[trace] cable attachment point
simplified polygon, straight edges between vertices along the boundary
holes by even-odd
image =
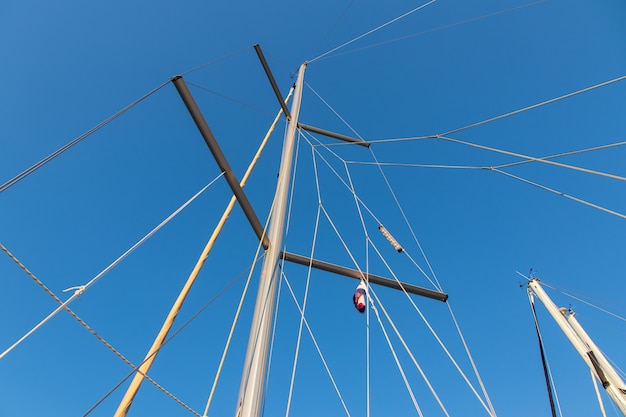
[[[80,285],[82,286],[76,286],[68,288],[64,290],[61,291],[64,292],[69,292],[73,290],[74,290],[74,295],[78,297],[79,298],[85,290],[86,289],[85,285]]]
[[[400,253],[404,251],[402,247],[397,241],[382,224],[378,226],[379,231],[383,234],[383,235],[390,243],[396,250],[396,251]]]

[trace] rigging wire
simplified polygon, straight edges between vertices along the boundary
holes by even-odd
[[[379,26],[340,45],[312,59],[308,60],[309,63],[312,63],[342,48],[377,31],[408,16],[421,9],[435,2],[437,0],[430,0],[430,1],[419,6]]]
[[[343,52],[322,58],[321,60],[333,58],[385,45],[412,38],[424,35],[446,29],[481,20],[499,15],[533,6],[546,2],[547,0],[540,0],[535,2],[507,9],[498,11],[477,17],[472,18],[445,25],[419,32],[411,34],[385,41]]]
[[[251,263],[245,270],[240,273],[232,280],[223,287],[219,292],[184,323],[170,336],[162,344],[152,355],[155,355],[198,317],[212,304],[228,290],[233,285],[241,278],[246,271],[252,267]],[[124,377],[88,410],[84,413],[82,417],[85,417],[90,414],[126,381],[134,374],[143,363],[149,360],[152,356],[148,356],[134,369]],[[194,411],[193,413],[198,417],[202,417],[200,414]],[[257,261],[256,258],[253,263]],[[263,257],[264,255],[259,256]]]
[[[535,104],[516,110],[494,117],[478,122],[458,128],[442,133],[436,136],[446,136],[465,130],[489,123],[498,120],[514,115],[552,103],[605,86],[621,81],[626,79],[626,75],[625,75],[603,82],[560,96]]]
[[[319,223],[321,211],[321,200],[319,197],[319,182],[317,176],[317,170],[316,173],[316,182],[318,193],[318,206],[316,216],[314,229],[309,258],[311,259],[307,269],[307,275],[302,306],[297,338],[296,347],[293,363],[290,383],[285,415],[287,417],[289,416],[297,366],[300,349],[302,331],[308,299],[312,268],[311,264],[314,256],[319,228]]]
[[[252,110],[258,113],[268,115],[273,115],[272,113],[261,108],[256,107],[244,102],[239,100],[223,94],[216,91],[192,82],[188,81],[186,83],[200,90],[211,94],[226,100],[242,106]]]
[[[0,359],[8,354],[12,350],[25,340],[29,336],[37,330],[73,301],[78,298],[88,289],[118,264],[171,220],[192,202],[223,175],[221,172],[217,177],[210,182],[182,205],[156,227],[136,243],[91,280],[85,284],[75,288],[74,294],[70,297],[10,347],[0,354]]]
[[[225,55],[221,57],[215,59],[206,63],[190,69],[181,73],[180,75],[183,76],[202,69],[209,66],[225,60],[231,58],[240,54],[253,48],[251,45],[242,49]]]
[[[382,167],[378,166],[381,174],[395,202],[397,207],[401,214],[403,219],[413,238],[423,258],[426,263],[434,281],[435,287],[440,291],[442,291],[442,287],[427,256],[414,231],[406,215],[404,210],[401,205],[399,200],[388,179]],[[371,146],[369,149],[372,156],[377,163],[378,159],[375,154]]]
[[[626,141],[622,141],[604,145],[603,145],[572,151],[551,155],[539,158],[544,160],[560,158],[561,157],[574,155],[593,151],[606,149],[619,146],[626,145]],[[525,160],[496,166],[493,167],[499,169],[535,162],[534,160]]]
[[[100,129],[106,125],[158,91],[170,82],[170,80],[168,80],[142,96],[120,110],[114,114],[98,124],[82,134],[67,144],[60,148],[22,172],[0,186],[0,193],[1,193],[52,160]]]
[[[409,141],[438,138],[444,136],[446,136],[466,130],[521,113],[530,110],[562,100],[606,86],[626,79],[626,74],[613,79],[603,82],[572,92],[522,108],[487,119],[445,132],[435,135],[395,138],[371,140],[368,140],[369,143],[386,143],[402,141]]]
[[[350,2],[343,10],[329,29],[324,36],[321,37],[316,46],[313,50],[318,49],[318,48],[328,37],[334,30],[349,10],[352,7],[356,0],[351,0]]]
[[[479,374],[477,376],[481,386],[481,388],[487,400],[487,405],[483,400],[450,352],[425,316],[405,289],[395,273],[382,254],[374,244],[372,246],[387,269],[392,276],[398,283],[404,294],[429,330],[444,352],[448,357],[475,396],[488,413],[494,417],[497,416],[492,406],[485,388]],[[461,339],[474,369],[475,374],[478,373],[466,343],[461,333],[460,335]],[[457,327],[457,331],[460,332],[460,329],[453,315],[453,319]],[[449,306],[449,301],[445,303]]]
[[[350,186],[341,176],[325,157],[316,149],[318,155],[325,163],[328,167],[344,186],[350,191]],[[376,224],[382,224],[382,222],[373,212],[363,200],[356,194],[355,197],[372,218],[378,223]],[[431,280],[430,276],[416,263],[409,255],[409,258],[412,262],[427,280],[436,288],[437,284]],[[338,155],[330,149],[327,148],[325,149],[339,160],[343,162],[344,160]],[[313,146],[309,140],[308,144],[316,148],[314,144]]]
[[[401,342],[406,351],[410,357],[416,368],[424,380],[443,412],[447,417],[451,417],[449,414],[428,378],[414,356],[408,345],[402,336],[394,322],[383,305],[381,301],[373,289],[370,289],[372,294],[373,295],[377,305],[380,306],[381,310],[392,327],[396,335]],[[382,327],[382,322],[380,321],[380,317],[378,317],[379,322]],[[379,312],[376,312],[377,317]],[[385,333],[387,332],[383,330]]]
[[[626,219],[626,215],[623,214],[584,200],[540,184],[521,177],[515,175],[499,169],[492,168],[491,171],[496,172],[515,179],[528,184],[553,193],[580,203],[582,204],[616,216],[621,218]]]
[[[387,332],[378,313],[376,306],[370,302],[370,306],[374,312],[392,354],[397,367],[400,373],[406,388],[410,396],[414,406],[417,412],[420,417],[424,417],[421,409],[418,404],[414,394],[411,386],[408,380],[394,348],[390,340]]]
[[[342,395],[333,376],[316,339],[308,322],[308,321],[304,315],[296,296],[285,274],[281,270],[281,276],[288,288],[294,302],[300,313],[304,319],[304,323],[323,364],[328,375],[342,405],[345,412],[348,417],[351,417]]]
[[[482,400],[456,362],[449,353],[443,344],[428,323],[427,324],[463,377],[479,400],[491,416],[496,416],[495,410],[487,392],[479,372],[476,366],[470,351],[449,303],[448,307],[456,328],[481,389],[485,398],[487,406]],[[401,207],[381,167],[379,166],[380,171],[392,194],[400,210],[409,229],[425,260],[436,283],[431,282],[437,288],[442,288],[431,265],[412,228]],[[311,88],[318,97],[359,137],[361,137],[336,111]],[[409,258],[414,264],[430,282],[430,277],[409,255]],[[331,166],[331,169],[344,184],[347,188],[351,188],[341,178],[335,170]],[[405,291],[405,293],[418,312],[422,314]],[[371,146],[370,151],[375,161],[378,162]],[[341,160],[343,159],[327,148],[331,153]],[[322,159],[330,166],[330,165],[323,157]],[[373,247],[377,250],[374,244]],[[422,317],[426,322],[425,317]],[[394,276],[398,282],[397,277]]]
[[[444,136],[440,136],[439,138],[447,141],[493,152],[521,158],[530,161],[543,163],[569,169],[586,173],[623,181],[626,181],[626,177],[585,168],[562,163],[543,158],[539,158],[491,147]]]
[[[609,315],[622,321],[626,322],[626,318],[610,311],[590,302],[580,298],[554,285],[547,283],[542,280],[543,285],[561,293],[569,297],[585,304],[604,313]]]

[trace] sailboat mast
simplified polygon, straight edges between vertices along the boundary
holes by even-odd
[[[610,398],[611,398],[622,413],[626,417],[626,387],[621,379],[610,365],[603,355],[574,317],[566,317],[566,309],[560,309],[554,304],[537,279],[534,279],[529,282],[528,287],[532,294],[535,294],[543,304],[587,365],[602,384]]]
[[[262,268],[256,302],[253,316],[237,405],[236,417],[260,417],[266,382],[266,375],[271,328],[273,323],[273,313],[276,296],[276,287],[278,276],[279,257],[282,245],[290,179],[301,98],[306,62],[300,66],[295,87],[288,125],[284,140],[279,174],[276,192],[272,207],[270,224],[267,236],[270,243],[265,256]]]

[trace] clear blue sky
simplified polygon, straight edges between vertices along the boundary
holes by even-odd
[[[241,176],[279,107],[251,45],[261,44],[284,95],[298,66],[421,5],[415,1],[229,2],[47,2],[7,0],[0,4],[0,76],[4,82],[0,101],[0,184],[5,182],[173,76],[234,53],[241,52],[184,76],[237,175]],[[440,134],[626,75],[626,6],[621,2],[547,1],[495,15],[491,14],[529,4],[522,1],[438,1],[307,66],[301,122],[372,140]],[[490,170],[384,166],[385,173],[454,310],[499,416],[549,416],[534,326],[520,272],[534,270],[537,277],[624,317],[626,220]],[[86,283],[220,172],[171,84],[0,195],[0,241],[63,300],[70,296],[61,290]],[[70,306],[132,362],[139,364],[228,201],[231,192],[222,178],[183,212]],[[0,416],[81,416],[126,375],[130,369],[66,313],[61,313],[0,361]],[[543,107],[448,135],[455,139],[536,157],[626,141],[626,79]],[[312,274],[307,316],[352,416],[365,416],[365,319],[350,304],[356,281],[317,272]],[[245,279],[245,275],[163,349],[149,375],[202,414]],[[487,415],[457,374],[403,294],[380,288],[378,293],[453,417]],[[346,161],[457,166],[492,167],[521,159],[440,139],[373,143],[371,150],[337,145],[330,149]],[[237,207],[175,324],[177,329],[252,263],[257,240]],[[4,350],[56,307],[56,303],[5,255],[0,253],[0,350]],[[563,411],[568,416],[599,415],[588,371],[541,306],[539,313]],[[538,163],[505,168],[511,174],[625,215],[624,181]],[[323,204],[360,266],[385,277],[391,275],[366,242],[353,198],[318,156],[316,160]],[[371,316],[371,415],[416,415],[380,328]],[[296,377],[292,416],[345,415],[310,339],[305,333]],[[376,165],[348,163],[358,195],[424,269],[428,269]],[[265,415],[284,414],[299,317],[288,292],[282,291]],[[302,138],[287,249],[306,255],[311,251],[317,204],[311,148]],[[210,415],[233,415],[258,276],[256,272]],[[550,292],[559,306],[572,306],[589,332],[622,369],[626,364],[624,323],[559,292]],[[282,120],[246,190],[262,222],[268,214],[277,174],[284,124]],[[445,304],[414,298],[467,373],[472,373]],[[555,159],[563,163],[626,177],[624,146]],[[180,416],[193,415],[145,382],[129,415]],[[390,248],[376,230],[377,223],[365,214],[369,234],[401,280],[433,288],[413,264]],[[321,219],[315,252],[320,259],[355,267],[326,219]],[[443,415],[399,343],[393,340],[425,416]],[[285,273],[301,300],[308,271],[305,267],[287,264]],[[111,416],[124,392],[125,384],[93,411],[92,416]],[[326,149],[315,148],[346,178],[344,163]],[[316,92],[343,120],[318,99]]]

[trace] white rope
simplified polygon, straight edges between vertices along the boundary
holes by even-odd
[[[0,355],[0,360],[12,350],[24,341],[29,336],[37,330],[53,317],[60,311],[64,309],[73,301],[81,296],[84,292],[124,259],[138,247],[142,244],[159,230],[184,209],[210,186],[224,174],[220,174],[189,199],[156,227],[136,243],[97,275],[84,285],[71,288],[76,290],[70,298],[60,305],[10,347]]]
[[[483,400],[459,365],[454,358],[429,322],[425,316],[402,285],[395,273],[375,245],[372,246],[392,276],[396,281],[413,307],[443,350],[468,386],[481,404],[489,414],[495,417],[495,415],[487,404]],[[449,306],[449,301],[447,303]]]
[[[282,278],[284,279],[287,286],[290,292],[296,306],[304,319],[304,323],[310,335],[315,347],[335,390],[347,416],[351,417],[344,400],[327,363],[323,355],[315,337],[309,325],[308,321],[304,315],[302,309],[299,304],[294,292],[285,274],[281,273]]]
[[[429,380],[402,336],[387,311],[382,304],[376,293],[370,288],[367,290],[371,292],[375,299],[377,304],[382,310],[387,320],[388,320],[397,336],[408,354],[433,395],[441,408],[444,414],[448,417],[450,416],[435,390]],[[378,317],[378,313],[376,312],[376,313]],[[380,317],[379,322],[380,324]]]
[[[394,348],[390,340],[386,330],[381,320],[377,310],[375,306],[371,305],[372,310],[374,311],[384,335],[388,345],[390,349],[408,392],[411,398],[415,408],[419,416],[423,417],[423,414],[418,404],[412,389],[401,364],[398,358]]]
[[[344,47],[377,31],[423,8],[435,2],[437,0],[432,0],[415,8],[369,31],[328,51],[324,53],[313,59],[309,60],[309,64],[310,63],[314,62]]]

